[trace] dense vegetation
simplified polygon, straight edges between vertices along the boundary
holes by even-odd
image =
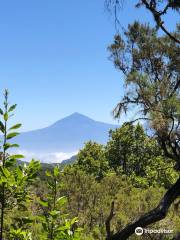
[[[165,156],[155,137],[147,135],[141,124],[137,124],[127,123],[118,129],[110,131],[108,143],[104,145],[89,141],[79,153],[75,162],[69,165],[63,166],[56,166],[49,168],[44,165],[42,170],[39,162],[33,160],[28,164],[19,164],[19,159],[24,157],[20,155],[12,155],[7,153],[10,148],[19,146],[10,140],[18,134],[15,130],[21,126],[19,123],[9,128],[8,123],[16,105],[8,106],[8,93],[6,89],[5,96],[4,109],[0,110],[3,119],[0,124],[3,136],[1,158],[0,177],[1,197],[0,195],[1,211],[1,239],[27,239],[25,240],[52,239],[72,240],[79,239],[104,239],[116,231],[125,227],[127,223],[143,213],[155,207],[163,193],[174,184],[178,177],[178,173],[174,168],[175,162]],[[163,228],[170,225],[175,234],[179,230],[180,222],[178,208],[178,202],[174,202],[166,219],[154,225],[153,228]],[[154,239],[165,239],[163,234],[156,235]],[[113,209],[113,215],[110,220],[110,214]],[[131,239],[138,239],[134,235]]]

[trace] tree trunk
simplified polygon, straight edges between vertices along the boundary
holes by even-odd
[[[176,198],[180,196],[180,177],[175,184],[169,189],[161,200],[157,207],[149,212],[142,216],[137,220],[132,223],[128,224],[123,230],[119,231],[113,235],[106,239],[109,240],[125,240],[129,238],[132,234],[134,234],[136,228],[138,227],[142,227],[142,228],[148,225],[156,222],[161,220],[165,218],[171,205],[174,201]]]

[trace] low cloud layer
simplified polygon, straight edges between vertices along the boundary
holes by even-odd
[[[68,153],[60,152],[53,152],[45,153],[37,152],[33,152],[25,150],[17,150],[12,153],[14,154],[21,154],[25,156],[24,161],[30,161],[31,159],[40,160],[41,162],[48,163],[60,163],[64,160],[66,160],[70,158],[78,153],[77,151],[75,152]]]

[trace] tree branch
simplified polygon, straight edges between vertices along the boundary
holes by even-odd
[[[165,33],[174,41],[179,44],[180,44],[180,40],[174,36],[163,26],[163,22],[161,18],[161,15],[165,14],[168,8],[169,8],[168,4],[163,11],[164,12],[159,12],[155,9],[157,8],[151,4],[149,4],[147,0],[142,0],[142,2],[149,11],[151,12],[158,27],[160,27],[164,33]]]
[[[114,209],[114,200],[111,204],[111,209],[108,217],[107,218],[105,223],[106,227],[107,239],[109,239],[110,238],[112,234],[111,229],[111,221],[114,216],[115,216]]]
[[[180,44],[180,40],[171,34],[163,25],[164,24],[158,24],[158,25],[162,30],[163,32],[164,30],[164,34],[165,33],[174,41],[179,44]]]
[[[171,205],[174,201],[174,200],[180,196],[180,177],[175,184],[169,189],[161,200],[157,207],[139,218],[139,219],[132,223],[131,223],[124,228],[123,230],[119,231],[113,235],[108,238],[107,240],[125,240],[129,238],[132,234],[134,234],[136,228],[139,227],[145,227],[150,224],[154,223],[160,220],[165,218]]]

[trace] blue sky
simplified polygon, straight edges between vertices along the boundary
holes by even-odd
[[[52,0],[33,0],[29,1],[19,0],[8,0],[4,1],[0,1],[0,89],[2,93],[4,88],[8,88],[10,92],[10,102],[19,104],[16,112],[15,121],[19,121],[23,123],[23,131],[35,129],[47,126],[59,119],[74,112],[79,112],[101,121],[107,122],[116,123],[112,118],[111,111],[123,94],[122,75],[114,69],[113,65],[108,59],[108,54],[107,47],[112,41],[115,31],[113,19],[105,10],[103,0]],[[136,10],[127,4],[121,14],[121,24],[124,26],[136,19],[147,21],[153,20],[151,16],[147,11],[141,10]],[[172,27],[176,19],[167,18],[169,27]]]

